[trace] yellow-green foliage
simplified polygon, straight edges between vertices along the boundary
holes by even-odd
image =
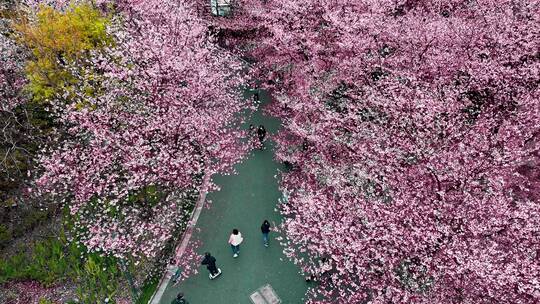
[[[31,51],[32,57],[26,66],[26,71],[29,82],[28,88],[33,95],[35,101],[41,102],[60,94],[67,92],[69,96],[77,86],[77,80],[71,72],[66,69],[66,65],[76,65],[80,73],[86,73],[84,69],[84,57],[88,55],[88,51],[108,45],[112,42],[111,37],[106,33],[106,28],[110,20],[89,4],[73,5],[64,12],[58,11],[49,6],[41,5],[33,21],[24,19],[14,25],[19,35],[19,41]]]

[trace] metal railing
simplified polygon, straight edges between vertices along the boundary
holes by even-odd
[[[230,0],[196,0],[195,7],[199,16],[207,16],[220,17],[231,18],[242,13],[242,9],[240,1]]]
[[[215,16],[226,17],[230,15],[232,10],[232,4],[230,0],[210,0],[210,9],[211,13]]]
[[[240,16],[245,14],[260,13],[264,10],[264,6],[252,6],[248,1],[240,0],[194,0],[194,6],[199,16],[209,16],[218,17],[233,18],[236,16]],[[263,1],[260,3],[264,4],[267,2]]]

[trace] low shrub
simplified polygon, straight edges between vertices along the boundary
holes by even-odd
[[[87,254],[83,248],[74,243],[68,243],[64,234],[61,234],[59,238],[52,238],[36,242],[30,246],[5,259],[0,259],[0,284],[11,281],[35,280],[47,288],[63,282],[70,281],[77,283],[77,294],[79,303],[91,304],[102,303],[108,298],[108,303],[114,303],[114,296],[118,293],[121,274],[115,258],[107,257],[102,257],[95,253]]]
[[[3,249],[12,239],[12,233],[10,229],[6,226],[2,224],[0,224],[0,249]]]

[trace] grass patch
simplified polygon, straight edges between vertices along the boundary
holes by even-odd
[[[109,303],[114,303],[114,298],[118,293],[121,274],[116,259],[109,257],[103,257],[93,253],[88,254],[84,248],[73,242],[68,242],[65,235],[62,231],[59,237],[53,237],[33,243],[7,258],[0,260],[0,284],[10,281],[18,281],[31,280],[36,281],[46,287],[50,287],[54,285],[69,281],[77,283],[77,295],[79,299],[78,303],[90,304],[103,303],[107,298]]]
[[[79,257],[81,253],[80,249],[73,245],[66,246],[61,238],[57,239],[52,238],[36,242],[5,259],[0,259],[0,284],[12,280],[35,280],[47,287],[70,278],[75,277],[77,268],[79,267]]]
[[[157,288],[159,283],[159,280],[155,279],[146,284],[142,287],[141,292],[137,301],[137,304],[147,304]]]

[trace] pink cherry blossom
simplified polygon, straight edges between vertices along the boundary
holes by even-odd
[[[222,44],[239,53],[245,52],[258,61],[255,72],[275,98],[267,111],[283,119],[283,130],[274,137],[278,144],[276,155],[279,160],[288,162],[291,170],[282,174],[282,188],[286,196],[280,207],[286,218],[281,228],[287,234],[285,253],[301,266],[306,275],[315,275],[320,284],[310,291],[310,303],[535,303],[540,301],[538,227],[540,219],[538,172],[540,128],[539,73],[540,3],[536,1],[354,1],[248,1],[239,2],[237,13],[231,18],[208,17],[220,30]]]
[[[59,102],[51,101],[63,125],[69,127],[67,136],[58,148],[52,149],[40,159],[45,172],[38,181],[41,190],[66,199],[79,232],[78,238],[88,249],[121,257],[156,258],[177,228],[181,226],[198,189],[202,175],[233,171],[232,166],[243,158],[250,146],[241,142],[244,132],[239,130],[240,112],[250,108],[241,97],[239,88],[245,80],[242,63],[236,57],[214,45],[206,24],[197,18],[189,5],[171,1],[125,1],[117,3],[120,15],[114,18],[109,30],[115,41],[115,45],[101,52],[94,52],[91,59],[94,71],[98,76],[90,80],[81,75],[81,81],[94,81],[100,84],[99,94],[91,97],[82,93],[66,106]],[[150,197],[155,193],[144,193],[149,186],[163,196],[158,199]]]

